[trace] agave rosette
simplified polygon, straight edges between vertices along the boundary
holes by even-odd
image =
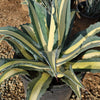
[[[51,82],[54,77],[59,78],[68,85],[69,85],[79,98],[81,97],[80,92],[80,88],[84,88],[80,82],[77,78],[72,69],[85,69],[95,71],[100,71],[100,61],[99,57],[100,55],[99,51],[90,50],[91,48],[98,47],[100,46],[100,37],[96,35],[100,30],[100,23],[96,23],[96,24],[90,26],[90,27],[83,31],[79,32],[75,38],[71,40],[69,40],[69,36],[73,21],[75,14],[75,12],[70,10],[70,0],[54,0],[52,4],[51,11],[51,13],[47,11],[45,7],[42,6],[38,3],[33,0],[27,0],[27,2],[29,9],[29,15],[31,19],[31,24],[26,24],[21,26],[22,30],[23,31],[16,29],[18,28],[10,27],[1,27],[0,30],[0,34],[2,34],[6,37],[2,37],[13,46],[17,55],[17,58],[11,59],[1,59],[0,62],[0,72],[4,71],[4,72],[0,77],[0,83],[1,83],[6,79],[12,76],[17,74],[21,74],[30,75],[28,71],[31,70],[34,74],[34,70],[40,73],[37,77],[36,77],[29,83],[27,93],[27,100],[39,100],[41,96],[42,96],[49,86]],[[83,55],[82,59],[74,59],[80,55],[81,54]],[[87,51],[88,49],[89,51],[85,53],[82,53],[86,51]],[[18,54],[20,54],[20,58],[19,59]],[[11,38],[6,38],[9,37]],[[98,54],[99,56],[96,55]]]

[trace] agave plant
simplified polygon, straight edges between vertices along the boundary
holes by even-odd
[[[18,28],[10,27],[1,27],[0,30],[0,34],[3,34],[4,36],[1,40],[5,39],[14,49],[16,53],[17,57],[13,59],[0,59],[0,72],[4,72],[3,73],[0,77],[0,83],[1,83],[6,79],[14,75],[19,74],[23,74],[31,77],[32,78],[32,82],[31,80],[27,88],[27,100],[39,100],[41,96],[42,96],[49,86],[52,81],[53,78],[56,78],[55,82],[59,77],[61,82],[65,82],[68,86],[72,87],[71,88],[80,99],[81,97],[80,92],[80,88],[84,88],[76,76],[73,71],[73,69],[92,69],[99,71],[100,67],[100,60],[95,54],[94,49],[89,52],[83,52],[94,47],[99,47],[100,45],[100,38],[96,35],[100,30],[100,23],[97,23],[91,26],[85,30],[78,33],[74,38],[69,40],[70,32],[71,29],[74,16],[74,11],[71,11],[70,6],[70,0],[54,0],[51,7],[52,7],[51,13],[48,13],[47,9],[38,3],[33,0],[27,0],[29,9],[29,15],[31,19],[31,24],[26,24],[21,26],[21,30],[16,29]],[[31,70],[31,73],[35,74],[35,77],[32,77],[31,76],[30,72]],[[79,59],[80,54],[85,55]],[[85,56],[88,54],[90,57]],[[95,59],[93,58],[96,57]]]

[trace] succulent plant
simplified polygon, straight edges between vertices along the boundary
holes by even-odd
[[[27,93],[27,100],[39,100],[40,98],[44,93],[47,89],[54,78],[56,79],[55,81],[59,80],[65,83],[69,86],[71,87],[71,88],[79,98],[81,98],[80,89],[84,87],[83,86],[76,76],[74,72],[73,73],[73,69],[78,69],[76,70],[83,69],[81,70],[86,69],[86,70],[90,69],[94,70],[99,71],[100,67],[100,62],[99,58],[92,59],[95,57],[95,52],[91,51],[94,56],[92,56],[88,58],[85,56],[88,52],[86,53],[84,52],[94,47],[99,47],[100,45],[100,38],[96,35],[100,30],[100,23],[97,23],[91,26],[85,30],[80,32],[73,38],[69,39],[70,33],[71,35],[71,30],[74,19],[75,12],[70,10],[70,0],[56,0],[52,1],[51,9],[51,13],[48,12],[46,8],[41,5],[33,0],[27,0],[28,5],[29,9],[29,15],[31,19],[31,24],[26,24],[21,26],[21,30],[18,29],[14,27],[1,27],[0,30],[0,34],[2,34],[5,36],[0,40],[2,41],[3,39],[7,41],[14,49],[17,56],[13,59],[0,59],[0,72],[4,72],[3,73],[0,77],[0,83],[1,83],[6,79],[14,75],[18,74],[22,74],[26,75],[31,78],[32,81],[30,81],[28,87],[26,87],[28,92]],[[78,59],[80,55],[80,54],[84,55]]]

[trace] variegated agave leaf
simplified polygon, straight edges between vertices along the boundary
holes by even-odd
[[[8,69],[1,75],[0,76],[0,84],[6,79],[10,78],[12,76],[20,74],[27,74],[28,76],[28,72],[26,70],[18,68],[11,68],[13,69]]]
[[[50,68],[49,69],[48,65],[44,64],[44,63],[31,60],[23,59],[1,59],[0,62],[0,72],[1,72],[7,69],[8,68],[13,68],[17,67],[22,68],[28,68],[26,69],[30,68],[28,69],[32,70],[32,68],[38,70],[48,70],[49,72]]]
[[[100,50],[96,50],[92,49],[87,51],[86,51],[84,55],[83,54],[82,59],[87,59],[100,57]]]
[[[81,53],[91,48],[95,47],[99,47],[100,43],[99,38],[100,40],[100,37],[94,35],[96,35],[99,31],[100,33],[100,23],[99,22],[95,24],[90,26],[90,27],[85,30],[78,33],[79,34],[75,40],[74,38],[74,41],[70,43],[67,47],[67,48],[63,53],[63,55],[61,59],[60,57],[57,61],[57,64],[58,66],[63,64],[73,59],[79,55]]]
[[[45,24],[48,24],[44,21],[46,21],[46,18],[47,14],[46,9],[37,3],[31,0],[28,0],[28,4],[29,8],[30,16],[32,22],[33,28],[36,33],[35,33],[39,42],[39,43],[45,51],[47,44],[47,31],[45,27]]]
[[[70,65],[70,69],[64,72],[64,77],[62,79],[63,83],[64,82],[69,86],[70,86],[77,96],[77,97],[81,98],[80,88],[85,88],[83,86],[77,78],[73,71],[71,66]]]
[[[72,69],[78,69],[75,71],[85,71],[96,72],[100,72],[100,58],[96,57],[95,57],[93,58],[92,58],[81,60],[78,61],[73,63],[72,67],[74,68]],[[81,67],[80,68],[80,66],[81,66]]]
[[[39,75],[38,77],[34,79],[29,83],[28,88],[27,96],[26,100],[39,100],[41,96],[45,93],[46,89],[48,88],[50,83],[51,83],[52,79],[52,77],[48,74],[44,72],[44,73]]]
[[[12,42],[14,40],[15,41],[22,46],[29,52],[30,52],[30,54],[34,55],[35,54],[39,56],[40,57],[41,57],[40,52],[37,47],[36,48],[33,41],[28,35],[24,35],[24,33],[17,29],[12,27],[3,27],[1,28],[0,29],[0,34],[3,34],[11,38],[12,38]]]

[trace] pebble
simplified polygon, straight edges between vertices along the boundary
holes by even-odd
[[[1,84],[1,86],[0,86],[0,97],[1,97],[0,100],[3,100],[4,99],[4,100],[12,100],[11,98],[16,98],[16,100],[25,100],[25,93],[24,93],[24,87],[23,87],[23,84],[21,80],[20,77],[17,76],[17,77],[11,77],[11,79],[13,78],[13,80],[11,80],[10,79],[5,81],[6,81]],[[17,81],[19,81],[17,82]],[[14,82],[13,81],[14,81]],[[16,82],[15,82],[16,81]],[[12,82],[12,83],[11,83]],[[19,82],[19,83],[18,82]],[[16,85],[17,84],[17,85]],[[13,99],[14,100],[14,99]]]

